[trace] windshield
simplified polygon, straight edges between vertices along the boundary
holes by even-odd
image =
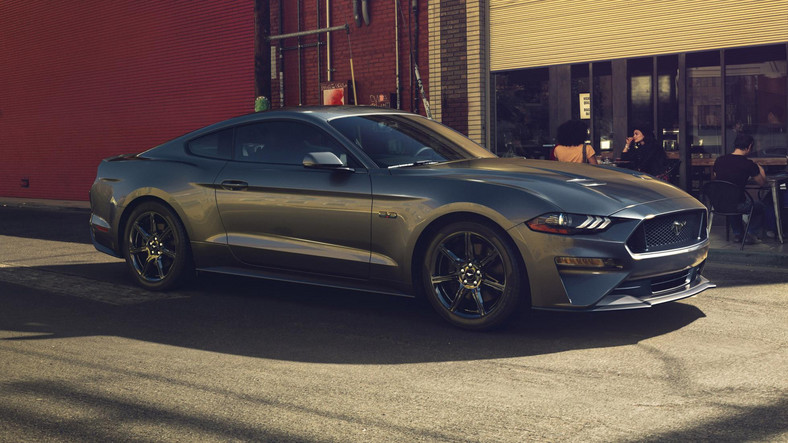
[[[375,162],[378,167],[387,168],[403,167],[431,163],[475,158],[496,157],[495,155],[459,133],[446,126],[419,116],[392,114],[381,114],[341,117],[330,120],[330,124],[350,140],[354,142]]]

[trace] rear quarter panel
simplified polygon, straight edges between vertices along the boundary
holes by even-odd
[[[216,206],[214,180],[226,162],[222,160],[216,160],[198,157],[181,159],[164,157],[123,160],[105,160],[100,165],[96,180],[91,190],[91,204],[93,212],[108,221],[116,238],[113,249],[118,250],[123,232],[125,220],[136,205],[146,199],[158,199],[172,207],[184,225],[191,242],[206,242],[227,244],[225,235]]]

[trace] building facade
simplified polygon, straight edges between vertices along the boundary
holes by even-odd
[[[732,151],[732,140],[739,131],[748,131],[756,137],[756,155],[771,168],[785,169],[788,96],[788,78],[786,74],[786,51],[788,47],[788,0],[753,1],[713,0],[634,2],[623,0],[591,1],[548,0],[489,0],[490,62],[492,140],[488,146],[500,155],[548,156],[557,126],[567,119],[584,119],[590,127],[589,140],[598,152],[617,158],[634,124],[650,127],[670,158],[681,160],[680,186],[693,191],[708,177],[714,157]]]
[[[254,110],[256,96],[267,96],[272,107],[314,105],[328,102],[393,107],[427,113],[415,77],[417,64],[426,98],[430,97],[431,57],[429,50],[429,30],[439,18],[425,0],[356,1],[316,0],[231,0],[156,2],[86,0],[59,2],[9,1],[0,3],[0,123],[0,197],[86,201],[100,160],[109,156],[139,152],[200,127]],[[442,109],[438,100],[433,112],[439,119]]]
[[[250,111],[254,96],[254,3],[247,0],[225,0],[209,2],[153,2],[88,0],[56,2],[22,1],[2,1],[0,10],[0,197],[86,201],[100,160],[105,157],[142,151],[201,126]]]
[[[434,117],[502,156],[548,157],[557,125],[573,117],[589,122],[589,141],[599,153],[616,158],[632,125],[646,122],[669,155],[683,162],[678,184],[692,190],[709,171],[696,158],[729,153],[735,133],[746,130],[756,135],[759,156],[781,158],[784,168],[788,114],[788,77],[786,71],[788,0],[661,0],[647,3],[624,0],[215,0],[207,2],[105,2],[94,0],[55,3],[9,0],[0,4],[0,197],[85,200],[99,161],[104,157],[141,151],[206,124],[253,111],[255,96],[268,97],[272,107],[341,103],[393,107]]]

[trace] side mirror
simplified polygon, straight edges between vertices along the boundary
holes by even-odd
[[[353,171],[353,169],[348,167],[332,152],[312,152],[305,155],[302,161],[302,166],[309,168],[327,169]]]

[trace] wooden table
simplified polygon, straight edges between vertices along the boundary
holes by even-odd
[[[762,166],[784,166],[788,163],[788,159],[785,157],[747,157],[752,161]],[[712,166],[716,160],[717,156],[713,156],[710,154],[704,154],[704,158],[692,156],[691,161],[691,165],[694,166],[707,167]],[[679,158],[679,151],[668,151],[666,153],[668,158],[677,159]]]

